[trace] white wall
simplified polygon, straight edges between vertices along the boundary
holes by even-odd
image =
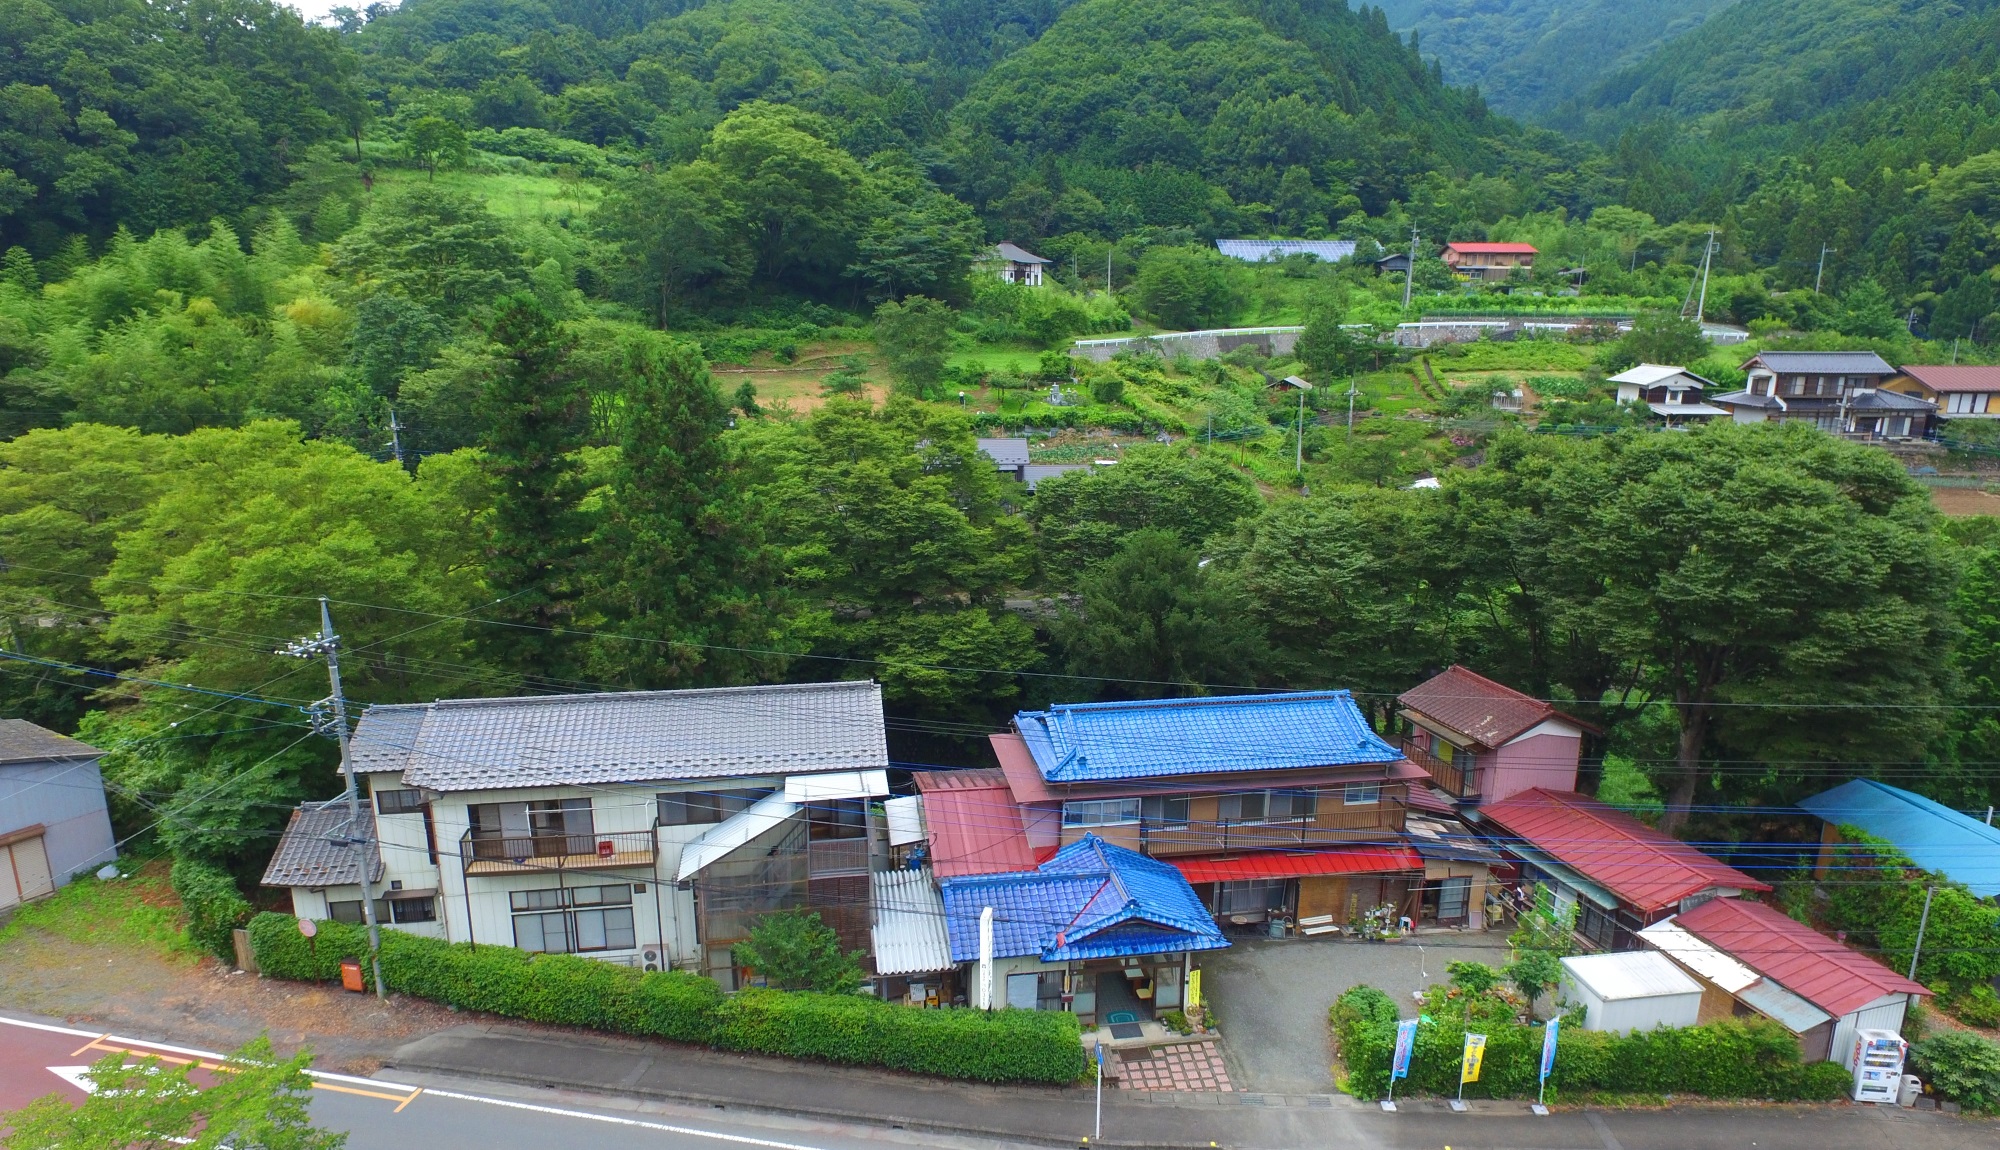
[[[1851,1071],[1853,1067],[1855,1037],[1859,1030],[1877,1029],[1901,1032],[1906,1015],[1908,996],[1901,994],[1885,996],[1838,1020],[1829,1050],[1829,1061],[1836,1060]]]
[[[1559,990],[1559,1000],[1583,1005],[1587,1009],[1584,1029],[1616,1033],[1650,1030],[1659,1026],[1678,1028],[1696,1026],[1701,1000],[1699,989],[1683,994],[1604,1000],[1565,971]]]

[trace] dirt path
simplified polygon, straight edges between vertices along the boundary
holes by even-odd
[[[466,1016],[423,1001],[393,997],[386,1006],[374,998],[313,984],[292,983],[236,973],[212,958],[196,958],[160,947],[119,928],[108,914],[104,930],[80,932],[65,923],[46,929],[24,923],[0,941],[0,1008],[63,1018],[71,1024],[227,1051],[265,1032],[282,1051],[309,1044],[318,1054],[320,1068],[360,1074],[373,1073],[388,1052],[413,1039],[466,1021]],[[161,880],[149,888],[144,877],[132,885],[156,904]]]

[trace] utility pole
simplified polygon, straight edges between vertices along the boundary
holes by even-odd
[[[1299,391],[1299,400],[1296,430],[1295,467],[1295,474],[1302,474],[1303,420],[1303,407],[1306,390],[1302,387]]]
[[[1814,292],[1816,295],[1821,293],[1821,287],[1823,278],[1825,259],[1827,255],[1837,253],[1839,249],[1833,249],[1823,244],[1818,261],[1818,269],[1816,273]]]
[[[1917,968],[1927,924],[1928,917],[1935,891],[1935,886],[1928,886],[1926,890],[1926,896],[1910,963],[1907,978],[1913,982]]]
[[[325,657],[332,694],[316,706],[331,706],[345,784],[344,794],[349,816],[348,844],[354,851],[364,919],[368,928],[371,966],[378,998],[386,1001],[386,991],[381,974],[379,925],[376,918],[368,865],[368,848],[372,843],[372,836],[363,832],[356,781],[349,745],[349,733],[337,657],[338,638],[333,629],[327,597],[320,597],[321,630],[318,636],[305,636],[279,649],[276,653],[301,658]]]
[[[389,410],[390,420],[390,429],[392,433],[392,451],[394,459],[400,468],[404,467],[405,463],[400,441],[400,428],[395,411],[392,406]]]
[[[1705,300],[1712,258],[1716,245],[1714,241],[1715,232],[1711,229],[1708,235],[1708,241],[1705,248],[1702,272],[1700,295],[1697,307],[1696,320],[1698,324],[1703,322],[1705,311]]]
[[[1109,295],[1112,290],[1112,260],[1115,247],[1111,245],[1107,245],[1106,270],[1106,291]]]
[[[1406,283],[1403,301],[1403,309],[1407,312],[1411,302],[1413,287],[1414,264],[1417,258],[1419,239],[1419,234],[1417,228],[1413,227],[1408,266],[1406,268]]]
[[[1347,419],[1346,440],[1351,442],[1356,398],[1357,393],[1355,376],[1350,375],[1350,387],[1347,394],[1349,401]]]

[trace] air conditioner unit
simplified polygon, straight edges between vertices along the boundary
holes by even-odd
[[[661,969],[658,950],[646,949],[643,953],[643,968],[647,971],[657,971]]]

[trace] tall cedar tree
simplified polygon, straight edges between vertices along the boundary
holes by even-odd
[[[664,337],[648,336],[629,345],[623,401],[621,447],[607,518],[600,533],[600,570],[615,576],[599,593],[608,629],[637,639],[604,639],[592,653],[592,670],[601,677],[638,688],[745,681],[765,669],[729,648],[763,645],[775,614],[767,600],[772,580],[743,513],[739,486],[722,437],[730,412],[696,347]]]
[[[486,388],[483,411],[485,464],[495,486],[495,504],[486,567],[487,585],[498,601],[486,617],[517,626],[488,627],[486,641],[499,662],[521,673],[560,678],[568,667],[573,642],[563,632],[571,622],[578,593],[579,563],[588,531],[578,504],[584,490],[576,454],[588,425],[588,398],[573,357],[575,341],[533,296],[523,294],[501,298],[490,333],[499,367]]]

